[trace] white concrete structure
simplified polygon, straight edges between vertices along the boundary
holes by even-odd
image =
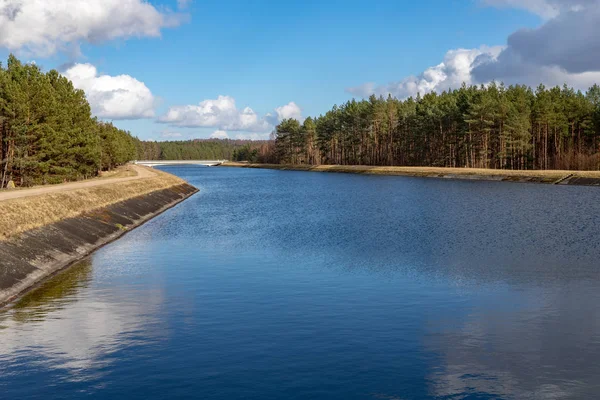
[[[156,166],[169,165],[200,165],[207,166],[211,167],[220,165],[227,160],[137,160],[133,163],[140,165],[152,167]]]

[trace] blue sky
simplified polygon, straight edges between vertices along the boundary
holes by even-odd
[[[48,8],[45,0],[0,0],[0,52],[4,59],[12,51],[25,61],[34,61],[44,69],[57,68],[86,92],[96,114],[144,139],[185,139],[216,136],[264,138],[280,118],[314,116],[326,111],[334,104],[373,93],[406,97],[420,92],[454,87],[464,80],[468,83],[484,83],[492,79],[536,85],[540,81],[555,84],[567,83],[583,87],[596,77],[597,67],[591,59],[589,71],[574,71],[556,61],[530,60],[525,45],[550,26],[558,25],[581,7],[597,7],[595,0],[477,0],[449,1],[433,0],[413,1],[298,1],[284,2],[223,0],[219,1],[53,0],[53,8]],[[509,42],[519,31],[529,35],[515,45]],[[522,75],[514,74],[516,59],[519,71],[527,71]],[[594,23],[590,35],[597,35]]]

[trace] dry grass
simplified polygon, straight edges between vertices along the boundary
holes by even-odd
[[[71,181],[66,183],[71,183],[92,181],[113,178],[118,178],[133,177],[137,175],[137,173],[134,168],[130,165],[123,165],[125,166],[120,166],[110,171],[104,171],[100,172],[99,176],[85,180],[79,181]],[[58,185],[62,185],[65,183],[59,183],[55,184],[39,185],[35,185],[28,187],[18,187],[11,189],[12,191],[17,190],[27,190],[44,187],[49,187]],[[0,188],[0,193],[5,191],[8,189]]]
[[[156,170],[155,174],[149,177],[79,189],[50,193],[4,201],[0,202],[0,241],[14,235],[67,218],[74,217],[93,210],[107,206],[111,204],[154,191],[185,183],[186,182],[172,175]]]
[[[457,176],[488,177],[541,178],[545,181],[552,182],[572,174],[577,177],[596,178],[600,178],[600,171],[591,171],[543,170],[502,170],[467,168],[418,167],[407,167],[344,165],[322,165],[318,166],[302,165],[258,164],[239,163],[229,162],[223,166],[254,168],[263,168],[283,170],[295,170],[325,172],[339,172],[365,174],[388,175],[400,175],[430,177],[443,176]]]
[[[93,179],[121,178],[136,176],[137,174],[134,168],[130,165],[125,165],[114,169],[110,171],[105,171],[101,172],[99,177]]]

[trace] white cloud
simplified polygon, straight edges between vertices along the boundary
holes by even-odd
[[[159,122],[181,127],[212,127],[226,131],[239,131],[263,133],[272,130],[275,124],[285,116],[295,116],[301,118],[300,109],[296,104],[292,102],[284,106],[275,109],[276,116],[268,114],[261,118],[251,107],[246,107],[242,109],[238,109],[234,98],[230,96],[218,96],[218,98],[205,100],[196,105],[192,105],[176,106],[170,107],[166,114],[159,118]]]
[[[372,83],[367,83],[356,87],[348,88],[347,91],[352,94],[363,97],[367,97],[372,94],[386,96],[389,94],[399,98],[406,98],[411,96],[415,96],[419,93],[424,94],[433,91],[440,91],[452,88],[459,88],[463,82],[469,84],[474,83],[471,78],[471,72],[476,65],[478,60],[482,60],[481,56],[485,56],[492,59],[496,58],[503,48],[499,46],[493,47],[484,46],[478,49],[460,49],[448,51],[443,62],[435,66],[429,68],[419,75],[407,77],[400,81],[378,86]]]
[[[168,123],[172,125],[184,127],[216,127],[222,130],[239,131],[264,131],[269,130],[270,126],[265,120],[260,118],[250,107],[246,107],[240,111],[237,107],[234,98],[229,96],[218,96],[217,99],[204,100],[197,105],[176,106],[170,107],[166,114],[159,118],[159,122]]]
[[[588,7],[592,5],[597,4],[598,0],[480,0],[482,4],[500,8],[512,8],[523,9],[547,19],[557,17],[559,14],[570,11],[577,11]]]
[[[510,35],[506,47],[495,60],[482,60],[473,70],[473,78],[479,81],[494,79],[512,83],[536,84],[542,82],[548,85],[559,85],[566,83],[580,89],[586,89],[592,84],[600,81],[600,0],[576,0],[551,1],[547,2],[558,7],[559,14],[534,29],[522,29]]]
[[[117,39],[125,39],[133,37],[159,37],[163,28],[177,26],[185,19],[184,15],[161,11],[145,0],[0,0],[0,46],[12,50],[23,50],[43,56],[51,55],[61,50],[77,48],[81,42],[97,43]]]
[[[75,87],[84,90],[92,108],[92,112],[98,117],[108,119],[127,119],[150,118],[154,117],[155,98],[151,92],[145,84],[128,75],[111,76],[99,74],[95,66],[88,64],[75,64],[62,74],[72,81]]]
[[[242,140],[268,140],[271,134],[267,133],[262,133],[264,134],[256,133],[251,133],[243,134],[239,133],[241,134],[236,134],[235,139]]]
[[[525,84],[533,86],[543,83],[548,86],[567,84],[577,89],[585,90],[595,83],[600,82],[600,9],[600,0],[481,0],[483,4],[499,7],[509,7],[526,9],[547,19],[536,29],[522,29],[510,35],[505,46],[483,47],[476,49],[461,49],[448,51],[442,63],[427,69],[419,75],[405,78],[400,81],[378,86],[372,83],[367,83],[346,90],[357,96],[366,97],[372,94],[383,95],[391,94],[400,98],[458,87],[463,83],[470,84],[485,84],[494,81],[510,84]]]
[[[574,11],[567,11],[555,18],[548,21],[536,29],[523,29],[512,34],[508,39],[508,52],[512,57],[516,55],[528,63],[546,66],[557,66],[569,72],[577,73],[600,70],[600,0],[594,5]]]
[[[181,9],[186,9],[192,2],[192,0],[177,0],[178,8]]]
[[[162,131],[161,133],[161,137],[164,138],[172,139],[181,138],[183,135],[181,133],[177,132],[166,131]]]
[[[229,137],[226,131],[220,130],[215,130],[210,136],[210,138],[217,139],[228,139]]]
[[[284,119],[288,119],[292,118],[300,121],[303,119],[302,115],[302,110],[295,102],[291,102],[283,106],[275,108],[275,111],[277,115],[278,120],[281,121]]]
[[[473,80],[477,82],[488,82],[493,80],[507,84],[525,84],[534,87],[541,83],[547,86],[558,86],[566,84],[580,90],[586,90],[595,83],[600,82],[600,71],[587,71],[579,73],[571,73],[560,67],[551,65],[541,65],[528,62],[518,55],[511,51],[511,49],[507,49],[495,60],[488,61],[480,64],[473,70]]]
[[[558,15],[559,11],[557,6],[546,0],[480,0],[485,5],[501,8],[514,8],[523,9],[545,18],[551,18]]]

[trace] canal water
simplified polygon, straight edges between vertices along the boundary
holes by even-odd
[[[200,193],[121,238],[0,313],[0,398],[5,399],[242,399],[549,399],[598,398],[600,389],[600,189],[596,188],[225,168],[193,167],[165,167],[199,188]]]

